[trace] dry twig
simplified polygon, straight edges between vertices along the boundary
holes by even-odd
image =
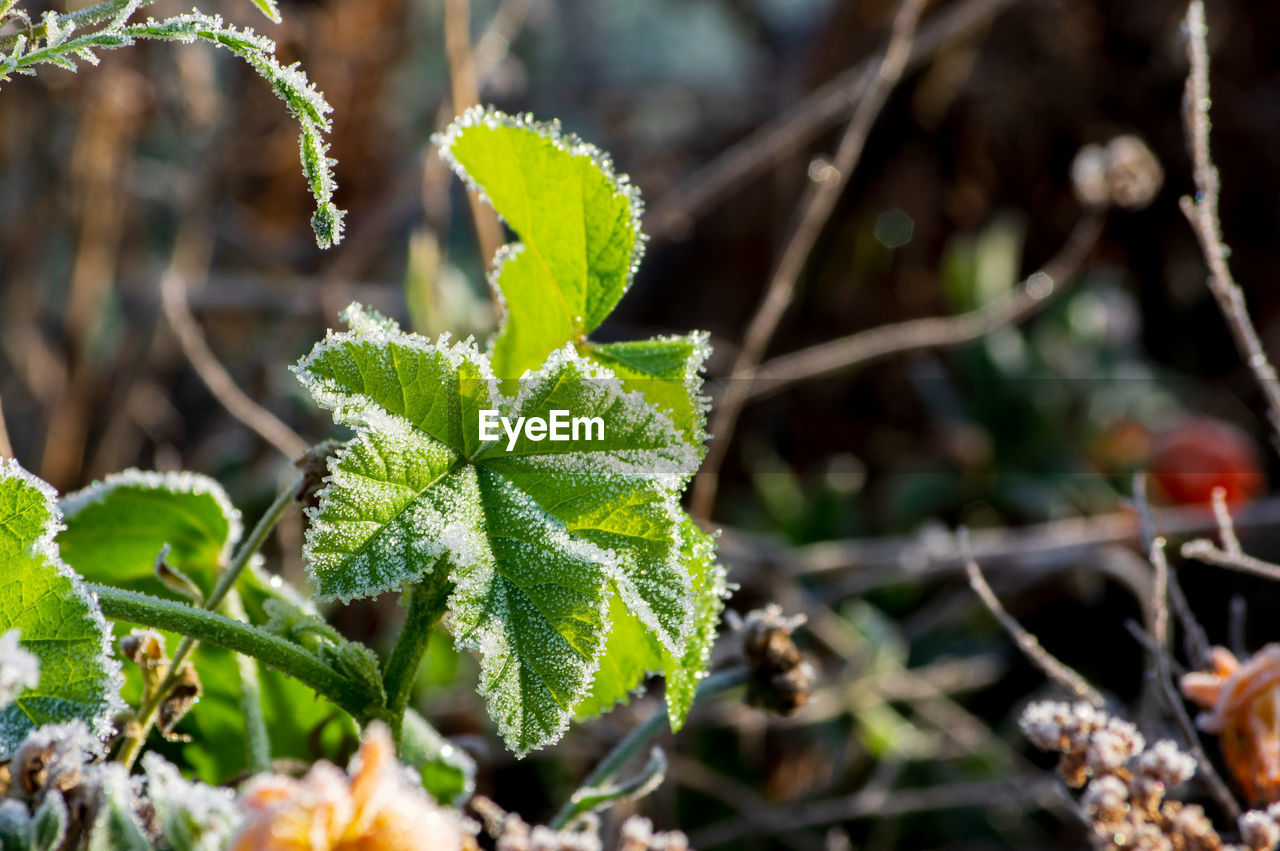
[[[2,405],[0,405],[0,458],[11,458],[15,457],[6,426]]]
[[[895,13],[889,40],[868,89],[857,106],[843,134],[831,164],[809,170],[813,179],[800,203],[800,215],[756,313],[748,327],[723,398],[719,402],[710,430],[713,436],[706,459],[694,483],[691,508],[694,518],[708,518],[715,500],[719,470],[746,397],[746,391],[781,318],[791,304],[801,272],[848,179],[857,166],[872,125],[903,74],[925,0],[902,0]]]
[[[445,0],[445,44],[450,76],[452,108],[455,113],[460,114],[469,107],[479,102],[478,77],[470,30],[470,0]],[[480,197],[477,191],[469,189],[467,196],[479,246],[482,265],[487,268],[503,244],[503,233],[496,213]]]
[[[1075,696],[1087,701],[1098,709],[1106,704],[1101,696],[1081,675],[1048,652],[1040,643],[1038,639],[1019,624],[1004,608],[986,580],[972,554],[967,531],[963,528],[958,531],[957,542],[966,567],[970,585],[987,608],[1032,663],[1038,667],[1045,675]]]
[[[1202,0],[1193,0],[1188,7],[1185,22],[1190,69],[1184,95],[1184,120],[1192,152],[1196,198],[1185,196],[1180,199],[1180,206],[1196,235],[1209,268],[1208,286],[1226,321],[1242,358],[1253,373],[1265,397],[1273,429],[1280,435],[1280,379],[1263,348],[1246,306],[1243,292],[1232,276],[1227,261],[1229,252],[1223,241],[1218,205],[1220,187],[1218,170],[1211,157],[1209,143],[1210,125],[1209,62],[1206,38],[1207,28]]]
[[[735,190],[795,153],[846,115],[849,109],[866,97],[874,84],[877,59],[872,57],[847,70],[690,176],[679,189],[655,203],[645,221],[646,231],[654,241],[681,236],[693,222]],[[982,31],[994,18],[1018,0],[965,0],[938,11],[920,30],[907,58],[907,71],[920,66],[944,48]]]
[[[999,328],[1018,324],[1036,314],[1069,288],[1079,269],[1096,244],[1102,232],[1103,218],[1098,212],[1088,212],[1081,218],[1058,253],[1042,268],[1009,292],[973,311],[954,316],[924,318],[881,326],[774,358],[761,365],[746,391],[751,399],[765,398],[795,383],[846,371],[890,355],[925,349],[952,346],[978,339]]]
[[[194,223],[190,214],[180,226],[170,261],[161,279],[161,297],[164,314],[189,362],[218,402],[233,416],[291,459],[299,457],[307,450],[308,444],[283,422],[244,393],[211,350],[187,303],[187,277],[197,269],[207,269],[209,249],[205,228]]]

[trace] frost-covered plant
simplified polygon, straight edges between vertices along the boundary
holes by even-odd
[[[429,635],[441,621],[459,647],[480,653],[480,688],[499,732],[517,755],[554,742],[573,720],[606,712],[662,674],[670,727],[682,726],[706,669],[728,586],[713,541],[681,508],[680,496],[702,459],[706,434],[700,371],[709,351],[705,333],[606,344],[589,338],[627,291],[642,253],[639,194],[601,152],[549,124],[472,109],[437,139],[448,162],[492,203],[522,241],[503,249],[492,279],[507,309],[494,344],[423,338],[356,304],[342,313],[347,330],[329,333],[293,370],[316,401],[355,434],[341,444],[323,443],[299,461],[302,471],[246,536],[239,512],[216,481],[198,474],[124,471],[62,498],[11,460],[0,465],[0,689],[0,760],[24,761],[29,746],[39,767],[18,806],[0,805],[0,821],[31,842],[54,821],[71,788],[84,792],[63,826],[110,838],[109,847],[221,847],[231,840],[320,817],[296,802],[315,798],[325,813],[353,810],[339,834],[359,846],[365,828],[382,817],[387,831],[409,818],[376,790],[396,789],[455,805],[471,793],[471,762],[408,706]],[[308,502],[305,556],[314,599],[327,604],[399,590],[407,612],[396,645],[386,659],[337,633],[310,599],[263,569],[260,548],[283,512]],[[313,759],[316,746],[332,754],[364,727],[367,750],[350,778],[329,765],[302,781],[254,780],[242,811],[232,812],[226,796],[187,780],[153,753],[143,758],[141,780],[127,774],[154,734],[167,738],[195,779],[218,784],[246,773],[266,777],[275,759]],[[73,759],[50,762],[67,724],[88,742]],[[633,827],[630,847],[676,847],[679,840]],[[116,7],[105,29],[119,30],[137,2]],[[555,431],[560,414],[574,417],[573,430]],[[33,55],[26,40],[11,55]],[[452,811],[438,810],[451,831]]]
[[[331,107],[297,64],[282,66],[275,57],[276,45],[271,39],[225,22],[221,16],[196,11],[159,20],[134,21],[135,14],[156,0],[107,0],[64,14],[46,10],[36,24],[14,0],[0,0],[0,84],[10,80],[14,74],[31,75],[47,64],[75,72],[80,62],[97,65],[100,51],[132,46],[142,39],[187,43],[203,41],[226,49],[242,59],[271,85],[300,127],[300,155],[304,176],[317,205],[311,222],[319,247],[326,248],[342,240],[344,213],[331,200],[336,188],[325,135],[331,130]],[[281,22],[275,0],[252,0],[273,23]]]
[[[1168,793],[1193,778],[1198,762],[1169,739],[1148,746],[1134,725],[1084,703],[1071,704],[1045,701],[1030,704],[1024,711],[1019,724],[1030,742],[1038,748],[1059,754],[1058,771],[1069,787],[1083,789],[1078,804],[1090,830],[1090,846],[1099,849],[1190,849],[1194,851],[1274,851],[1280,841],[1280,806],[1246,812],[1236,821],[1241,841],[1237,844],[1225,842],[1201,806],[1169,799]]]

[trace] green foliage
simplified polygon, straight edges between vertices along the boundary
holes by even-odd
[[[353,306],[345,313],[352,332],[330,335],[296,369],[317,401],[358,432],[331,463],[331,477],[313,516],[305,550],[319,595],[350,600],[445,575],[453,585],[451,626],[460,643],[483,651],[482,690],[508,743],[520,753],[555,739],[590,685],[609,627],[609,602],[615,592],[669,651],[683,654],[690,625],[691,580],[681,555],[679,492],[701,456],[663,414],[636,393],[626,393],[612,375],[565,346],[524,382],[519,396],[502,396],[486,357],[469,344],[431,343]],[[536,443],[523,434],[510,452],[503,441],[479,441],[479,410],[496,409],[511,420],[567,409],[579,416],[600,416],[609,424],[605,439]]]
[[[10,757],[27,732],[41,725],[80,719],[101,735],[111,729],[112,717],[122,706],[119,697],[119,665],[110,657],[109,632],[96,603],[76,574],[61,561],[53,540],[61,519],[52,489],[21,468],[16,461],[0,462],[0,634],[17,629],[20,645],[39,660],[39,684],[24,689],[14,702],[0,708],[0,758]]]
[[[134,13],[155,0],[110,0],[66,15],[45,11],[39,24],[0,38],[0,84],[17,74],[33,75],[41,65],[51,65],[75,72],[80,61],[98,65],[98,51],[133,46],[139,39],[189,43],[200,40],[226,49],[242,59],[268,82],[300,126],[300,155],[304,176],[317,205],[311,222],[319,248],[327,248],[342,240],[344,212],[331,201],[336,187],[332,173],[336,161],[328,157],[328,146],[323,137],[331,130],[330,106],[296,64],[285,67],[275,57],[276,45],[271,39],[226,23],[221,17],[197,11],[160,20],[151,18],[139,23],[129,23]],[[255,5],[274,21],[280,20],[273,0],[254,0]],[[9,2],[0,16],[19,15]]]
[[[305,551],[318,597],[343,601],[425,583],[444,588],[457,643],[481,651],[480,689],[508,746],[520,754],[556,740],[572,716],[603,712],[641,686],[648,672],[666,673],[672,725],[681,725],[708,657],[726,586],[710,540],[681,511],[677,500],[703,455],[705,417],[699,372],[709,350],[705,334],[601,345],[587,341],[625,293],[642,252],[639,195],[601,152],[550,125],[473,108],[436,140],[455,169],[483,192],[523,242],[505,248],[494,276],[507,310],[490,357],[468,342],[432,341],[402,332],[395,322],[354,305],[343,314],[350,330],[328,336],[294,369],[316,400],[357,433],[330,462],[330,477],[313,514]],[[494,439],[481,436],[480,412],[495,411],[507,422],[550,417],[552,410],[601,419],[605,433],[544,442],[524,432]]]
[[[497,262],[493,279],[505,301],[507,316],[494,344],[494,370],[501,379],[514,379],[541,364],[548,354],[567,342],[578,343],[602,323],[628,289],[643,252],[640,196],[625,177],[614,174],[609,156],[571,135],[562,133],[557,122],[546,124],[477,107],[467,111],[436,141],[459,175],[479,189],[523,241],[506,246]]]

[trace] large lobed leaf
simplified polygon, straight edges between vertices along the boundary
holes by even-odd
[[[616,594],[625,609],[674,657],[686,654],[695,619],[678,496],[702,455],[665,414],[620,382],[611,372],[565,345],[522,381],[518,395],[504,397],[486,357],[469,343],[429,342],[353,305],[344,315],[352,331],[332,334],[295,368],[317,402],[333,410],[337,421],[355,428],[358,433],[330,462],[330,480],[313,515],[305,552],[319,597],[349,600],[444,576],[452,583],[450,625],[460,645],[482,652],[481,689],[507,743],[520,754],[555,739],[590,689],[611,625],[611,600]],[[490,408],[513,420],[566,409],[574,416],[599,416],[607,423],[604,440],[534,441],[522,434],[517,442],[479,440],[479,413]]]
[[[22,691],[14,702],[0,709],[0,759],[8,759],[30,730],[48,724],[81,719],[101,738],[111,733],[113,716],[125,706],[119,697],[120,667],[110,654],[110,632],[95,601],[78,577],[60,558],[53,539],[62,522],[53,489],[11,460],[0,463],[0,634],[17,628],[21,646],[40,660],[39,683]]]

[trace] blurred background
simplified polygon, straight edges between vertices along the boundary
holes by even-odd
[[[713,512],[740,612],[773,600],[810,618],[798,637],[819,670],[810,702],[786,720],[723,702],[700,711],[669,746],[670,781],[634,808],[706,848],[1078,847],[1081,833],[1042,758],[1022,745],[1014,723],[1021,706],[1047,689],[965,587],[948,529],[966,524],[1004,602],[1048,647],[1160,734],[1141,649],[1124,624],[1148,617],[1150,570],[1138,555],[1130,496],[1132,473],[1148,468],[1161,531],[1175,537],[1211,529],[1201,509],[1214,483],[1231,489],[1246,550],[1276,557],[1280,504],[1267,497],[1277,467],[1259,395],[1206,289],[1204,263],[1176,200],[1193,190],[1182,129],[1183,3],[1150,0],[936,0],[927,7],[910,68],[877,123],[767,352],[771,357],[891,322],[973,310],[999,297],[1057,253],[1083,212],[1071,189],[1071,160],[1083,145],[1134,132],[1165,167],[1165,186],[1146,210],[1111,213],[1074,286],[1028,322],[959,347],[914,353],[792,386],[746,405],[725,456]],[[719,394],[793,222],[815,157],[829,157],[849,113],[847,94],[883,44],[895,3],[871,0],[282,0],[283,25],[273,27],[242,0],[219,0],[205,9],[276,38],[283,62],[298,60],[335,108],[332,147],[349,235],[330,252],[315,249],[293,123],[267,86],[237,59],[205,45],[150,44],[104,56],[101,67],[13,81],[0,90],[0,397],[14,452],[23,464],[64,491],[125,467],[198,470],[221,479],[249,518],[266,506],[289,467],[281,449],[332,434],[288,369],[356,299],[425,334],[486,337],[497,324],[485,280],[486,252],[504,239],[491,220],[478,231],[462,188],[436,156],[429,137],[471,100],[551,119],[609,152],[644,194],[649,248],[632,290],[596,338],[628,339],[700,328],[711,332],[710,393]],[[1274,286],[1280,178],[1280,5],[1226,0],[1209,4],[1214,150],[1221,172],[1223,229],[1265,347],[1280,354],[1280,292]],[[518,762],[500,749],[477,698],[450,681],[473,682],[473,663],[435,642],[418,701],[429,717],[478,756],[480,790],[531,820],[545,819],[613,740],[654,708],[645,700],[575,728],[561,745]],[[1255,648],[1275,637],[1264,613],[1280,599],[1262,582],[1187,563],[1177,571],[1212,640]],[[185,357],[173,328],[201,336],[234,385],[280,420],[276,447],[227,411]],[[334,613],[344,632],[385,647],[394,636],[399,610],[388,598]],[[282,525],[270,568],[300,580],[301,519]],[[183,6],[161,1],[148,12],[178,14]],[[169,269],[169,318],[161,295]],[[718,655],[737,654],[731,634]]]

